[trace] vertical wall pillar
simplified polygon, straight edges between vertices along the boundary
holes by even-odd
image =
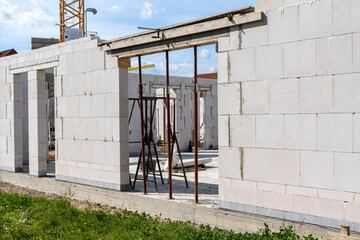
[[[23,156],[22,151],[23,153],[22,132],[22,94],[21,87],[22,89],[21,80],[21,74],[16,74],[14,75],[10,75],[10,79],[11,97],[11,107],[8,113],[11,123],[10,135],[8,138],[8,152],[10,160],[9,165],[9,170],[15,172],[21,172],[23,169]]]
[[[28,89],[29,93],[28,97],[29,107],[29,171],[31,175],[40,176],[46,175],[47,171],[47,134],[46,136],[47,129],[46,106],[46,89],[45,78],[46,76],[45,71],[41,70],[42,71],[32,71],[28,73]]]
[[[119,73],[118,78],[119,76],[119,102],[120,100],[119,118],[120,124],[119,122],[120,130],[119,128],[120,156],[120,190],[127,190],[130,188],[129,175],[129,127],[128,122],[129,114],[128,97],[129,99],[128,86],[128,67],[119,67],[118,69]]]

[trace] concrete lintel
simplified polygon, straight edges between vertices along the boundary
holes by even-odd
[[[229,36],[229,31],[230,27],[237,26],[249,23],[260,21],[263,19],[263,12],[256,12],[246,15],[237,14],[233,16],[229,16],[190,25],[180,26],[179,27],[161,31],[160,38],[153,38],[154,34],[151,32],[146,32],[141,35],[137,35],[131,38],[126,38],[110,41],[105,44],[109,47],[105,51],[119,57],[132,57],[138,55],[152,54],[166,50],[172,50],[186,48],[196,45],[205,45],[214,43],[218,37]]]

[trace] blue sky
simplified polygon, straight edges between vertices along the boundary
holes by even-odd
[[[85,0],[85,6],[96,8],[99,12],[95,15],[88,15],[88,31],[97,31],[101,38],[107,40],[143,31],[136,28],[139,26],[157,28],[193,19],[240,8],[254,5],[255,0],[206,0],[182,0],[180,1],[170,0]],[[58,0],[0,0],[0,51],[12,48],[14,48],[19,52],[29,51],[30,47],[30,41],[31,37],[59,38],[59,27],[54,25],[59,21],[58,11],[59,9],[59,4]],[[185,50],[170,52],[170,74],[180,76],[192,76],[193,72],[193,49]],[[217,58],[214,46],[199,47],[199,73],[216,72]],[[143,64],[155,64],[156,68],[145,70],[145,73],[158,74],[164,74],[165,70],[164,54],[158,54],[154,55],[143,57]],[[136,61],[132,61],[134,66],[138,65]]]

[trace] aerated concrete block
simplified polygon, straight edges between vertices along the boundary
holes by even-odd
[[[358,9],[360,9],[360,2],[357,0],[349,0],[345,1],[339,0],[333,0],[333,31],[334,35],[344,34],[345,33],[356,32],[360,31],[360,16],[358,13]]]
[[[229,71],[228,65],[229,63],[229,53],[227,52],[220,52],[222,53],[218,53],[218,83],[228,83],[229,81],[228,75]]]
[[[255,2],[255,10],[258,12],[262,11],[264,12],[268,11],[272,9],[278,8],[282,8],[284,5],[284,0],[260,0]]]
[[[353,152],[353,114],[319,114],[317,122],[317,146],[318,150],[326,151],[330,151]]]
[[[241,178],[241,152],[240,148],[232,147],[220,147],[219,156],[219,177],[223,177],[239,179]]]
[[[270,165],[268,159],[268,151],[263,149],[247,148],[244,149],[243,158],[243,173],[244,175],[243,180],[254,181],[269,182],[269,171]]]
[[[243,82],[241,86],[242,86],[241,91],[242,89],[242,112],[245,114],[264,114],[269,112],[269,106],[268,102],[269,96],[269,81],[256,81],[252,82]]]
[[[333,76],[322,76],[320,77],[316,77],[304,78],[300,79],[300,113],[329,113],[333,112]]]
[[[347,203],[345,206],[345,220],[353,222],[360,222],[360,204],[358,203]]]
[[[298,38],[299,14],[299,10],[298,6],[291,7],[280,9],[276,9],[272,10],[267,13],[268,28],[269,44],[274,44],[295,41],[297,41],[299,37]]]
[[[255,147],[255,116],[247,115],[231,115],[230,118],[230,145],[234,147]]]
[[[255,50],[255,80],[262,80],[278,79],[283,78],[283,45],[273,45],[272,46],[256,47]]]
[[[218,140],[220,148],[221,147],[229,147],[230,141],[230,120],[229,116],[220,116],[218,117],[219,135],[219,140]]]
[[[333,25],[332,20],[333,14],[332,16],[333,10],[332,1],[325,0],[315,1],[311,3],[299,5],[299,39],[310,39],[331,36],[332,34],[332,27]],[[310,0],[304,0],[308,2]],[[288,0],[289,2],[292,0]]]
[[[250,48],[258,46],[262,46],[267,45],[268,41],[268,30],[267,23],[266,19],[262,21],[263,22],[247,24],[242,26],[241,35],[241,48],[243,49]]]
[[[328,152],[301,151],[300,154],[300,170],[301,186],[317,188],[333,189],[335,180],[334,177],[334,153]]]
[[[353,153],[335,153],[335,189],[338,190],[353,192],[360,192],[360,185],[358,184],[360,180],[360,176],[357,171],[360,166],[360,155]]]
[[[354,136],[354,152],[360,152],[360,114],[354,114]]]
[[[353,36],[353,72],[360,72],[360,33],[354,33]]]
[[[286,79],[282,80],[269,80],[269,113],[299,113],[299,79]]]
[[[222,84],[218,85],[218,100],[219,112],[218,110],[219,115],[228,114],[240,114],[241,110],[241,106],[240,104],[241,100],[240,95],[240,83],[233,83],[231,84]]]
[[[302,41],[293,43],[289,43],[284,45],[284,77],[298,77],[311,76],[315,75],[315,40],[310,40],[306,41]]]
[[[270,176],[269,180],[271,183],[291,185],[295,185],[298,186],[300,182],[300,177],[299,179],[300,171],[300,158],[299,151],[295,150],[269,150],[268,156],[269,158],[269,167],[270,165],[269,171]]]
[[[256,115],[256,147],[265,148],[284,148],[284,115]]]
[[[339,113],[344,113],[346,112],[351,113],[356,112],[360,112],[360,94],[359,96],[360,88],[360,74],[348,74],[344,75],[335,75],[334,80],[334,112]]]
[[[352,47],[352,34],[346,34],[348,35],[334,36],[335,37],[321,38],[316,40],[316,71],[318,75],[336,74],[343,73],[352,73],[352,56],[353,52]]]
[[[248,48],[250,49],[234,51],[229,52],[229,82],[239,82],[253,80],[254,78],[254,49],[252,48]]]
[[[285,115],[285,148],[291,149],[312,150],[316,150],[316,114],[302,114],[300,115]]]

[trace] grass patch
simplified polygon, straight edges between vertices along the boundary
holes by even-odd
[[[267,225],[256,234],[245,233],[245,234],[231,232],[207,226],[197,226],[193,224],[177,221],[165,221],[158,218],[154,218],[144,213],[126,211],[120,211],[113,214],[98,210],[80,210],[72,206],[68,200],[64,199],[54,200],[50,200],[43,197],[31,197],[27,195],[7,194],[0,192],[0,239],[270,239],[316,239],[311,236],[298,236],[294,231],[292,227],[282,228],[277,232],[272,232]]]

